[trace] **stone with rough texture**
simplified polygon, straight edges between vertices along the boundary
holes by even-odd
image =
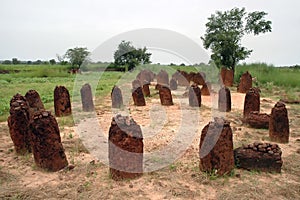
[[[129,117],[125,116],[117,115],[112,120],[111,125],[109,131],[109,162],[110,172],[112,179],[116,180],[129,179],[135,178],[141,176],[143,172],[143,138],[142,131],[140,127],[134,120]]]
[[[222,82],[226,87],[230,87],[233,86],[234,78],[234,71],[232,69],[228,69],[224,67],[221,70],[221,77],[220,77]]]
[[[177,80],[178,86],[187,86],[191,85],[188,83],[190,82],[189,79],[189,74],[187,72],[178,70],[172,77],[176,80]]]
[[[17,95],[14,95],[10,102],[10,115],[8,118],[8,124],[10,136],[13,142],[16,153],[19,154],[23,155],[27,153],[31,152],[31,142],[29,125],[30,121],[29,110],[29,106],[27,101],[25,97],[20,94],[15,94]]]
[[[233,136],[231,126],[230,128],[230,123],[222,118],[215,118],[213,122],[211,122],[203,128],[202,132],[199,146],[200,166],[200,170],[206,172],[211,173],[215,173],[219,175],[229,174],[234,168],[233,140]]]
[[[189,91],[189,106],[194,107],[201,107],[201,91],[199,87],[197,86],[199,85],[193,84],[194,85],[190,86]]]
[[[123,100],[122,93],[120,88],[116,86],[114,86],[111,92],[112,108],[121,108],[123,105]]]
[[[155,74],[151,71],[147,69],[143,69],[145,70],[140,71],[136,78],[137,79],[142,83],[146,83],[144,82],[148,83],[152,82],[154,80]]]
[[[142,90],[145,97],[150,97],[151,93],[150,95],[150,86],[149,88],[150,84],[149,83],[145,83],[144,85],[143,83],[143,87]]]
[[[252,111],[260,111],[260,90],[257,88],[251,88],[246,94],[245,96],[244,105],[243,117],[244,119],[247,118],[248,114]]]
[[[72,114],[70,98],[69,92],[66,87],[62,86],[56,86],[55,90],[54,91],[54,100],[55,116],[59,117],[63,116],[67,116]]]
[[[159,94],[161,103],[161,105],[169,106],[174,104],[173,103],[171,91],[168,87],[164,86],[161,86],[159,90]]]
[[[245,120],[245,122],[251,126],[251,127],[261,129],[268,129],[269,127],[269,125],[270,115],[269,115],[265,113],[260,113],[257,111],[251,111],[247,116]]]
[[[243,74],[242,75],[240,79],[239,86],[238,84],[237,91],[240,93],[246,93],[248,92],[251,87],[252,89],[252,78],[251,74],[247,71]]]
[[[230,90],[226,87],[222,87],[219,91],[218,103],[218,107],[219,111],[224,112],[230,112],[231,110],[231,95]]]
[[[241,168],[249,170],[257,170],[265,172],[275,172],[280,173],[283,162],[281,158],[281,154],[282,154],[280,147],[276,144],[264,143],[255,142],[254,144],[250,144],[243,147],[240,147],[234,150],[234,153],[235,163],[238,168]]]
[[[58,124],[54,116],[48,111],[37,111],[30,123],[32,144],[32,149],[34,157],[35,162],[37,166],[50,171],[57,171],[66,167],[68,163],[61,140],[60,135]]]
[[[140,80],[136,79],[137,80],[132,81],[132,88],[135,89],[139,87],[141,87],[142,84],[141,84]]]
[[[210,83],[208,82],[207,82],[202,86],[201,91],[201,95],[205,96],[209,96],[212,90],[212,87]]]
[[[269,136],[271,140],[272,141],[282,143],[288,143],[289,141],[289,124],[288,113],[284,103],[280,102],[277,102],[275,106],[272,109],[269,126]]]
[[[141,87],[137,87],[139,88],[133,89],[132,94],[133,99],[134,103],[134,105],[139,106],[145,106],[146,104],[146,102],[144,96],[143,91]]]
[[[164,86],[168,86],[169,84],[169,77],[168,73],[164,70],[161,70],[157,75],[157,84]]]
[[[204,72],[196,72],[198,73],[194,72],[190,72],[190,76],[189,80],[191,81],[195,84],[200,85],[204,85],[205,83],[205,78],[206,76]]]
[[[170,89],[173,90],[177,90],[178,85],[176,80],[173,78],[171,78],[170,83]]]
[[[39,94],[36,90],[29,90],[25,95],[25,97],[29,105],[29,109],[30,119],[34,114],[34,112],[41,110],[45,110],[45,109]]]
[[[82,106],[83,111],[88,112],[94,111],[94,106],[92,93],[91,86],[87,83],[83,85],[80,91],[81,94]]]

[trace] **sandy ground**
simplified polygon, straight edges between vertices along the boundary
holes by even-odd
[[[68,127],[58,120],[63,144],[70,165],[74,166],[73,170],[65,169],[53,173],[42,170],[35,166],[32,155],[20,156],[16,155],[8,131],[7,122],[0,123],[0,199],[265,199],[269,198],[276,199],[300,199],[300,133],[299,129],[300,117],[299,106],[287,106],[289,113],[291,137],[289,144],[279,144],[283,152],[282,158],[284,163],[281,174],[265,173],[235,169],[233,175],[217,178],[213,175],[206,174],[199,171],[199,140],[202,128],[216,116],[222,116],[231,122],[234,136],[234,148],[257,141],[269,141],[268,130],[260,129],[253,129],[243,124],[241,120],[245,94],[239,94],[232,90],[232,111],[228,113],[221,113],[217,111],[217,94],[202,97],[202,105],[200,109],[196,109],[188,107],[188,99],[183,96],[185,89],[180,87],[179,90],[173,92],[174,106],[161,106],[157,93],[146,99],[147,105],[143,107],[134,107],[131,100],[127,107],[122,110],[111,110],[109,97],[97,101],[96,114],[87,116],[79,112],[80,120],[75,120],[76,127]],[[144,175],[138,179],[119,181],[113,181],[109,175],[107,151],[107,137],[111,119],[116,113],[130,114],[143,130],[144,142]],[[273,98],[261,98],[261,112],[269,113],[276,102]]]

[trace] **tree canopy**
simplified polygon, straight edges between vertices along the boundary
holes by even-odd
[[[151,63],[150,59],[151,53],[147,53],[147,49],[146,47],[142,48],[135,48],[129,41],[125,41],[123,40],[118,46],[117,50],[114,53],[114,55],[115,65],[122,66],[128,66],[129,71],[130,70],[140,64],[146,64]]]
[[[69,48],[64,56],[64,57],[68,58],[70,62],[72,67],[75,68],[79,68],[82,64],[84,61],[84,60],[88,59],[88,57],[90,53],[87,49],[88,48],[79,47],[75,47],[77,48],[70,49]]]
[[[206,31],[205,35],[201,39],[203,40],[204,48],[209,49],[209,47],[212,51],[211,59],[215,62],[218,67],[225,67],[234,70],[238,62],[245,59],[250,55],[252,51],[241,45],[241,40],[244,35],[253,33],[255,35],[262,33],[271,32],[271,22],[264,19],[267,14],[268,13],[257,11],[246,14],[245,8],[240,9],[238,8],[234,8],[229,11],[222,12],[218,11],[214,14],[210,15],[212,16],[208,18],[208,23],[206,23]]]

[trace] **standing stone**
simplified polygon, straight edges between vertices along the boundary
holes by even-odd
[[[142,90],[145,97],[150,97],[150,90],[149,85],[151,84],[147,83],[144,83],[143,86]]]
[[[118,115],[112,119],[111,126],[109,130],[109,162],[110,172],[112,179],[117,180],[126,179],[130,179],[138,177],[142,175],[143,171],[143,137],[142,132],[140,127],[134,120],[129,117]]]
[[[32,143],[32,148],[35,162],[37,166],[50,171],[57,171],[67,166],[68,162],[61,142],[60,133],[56,119],[51,114],[49,111],[37,111],[34,116],[30,123]]]
[[[190,85],[189,76],[189,74],[187,72],[178,70],[177,73],[174,74],[174,78],[175,76],[178,82],[178,86],[186,86],[186,87]]]
[[[122,93],[120,88],[116,86],[114,86],[111,93],[112,107],[113,108],[121,108],[123,105],[123,100]]]
[[[161,104],[162,105],[168,106],[173,105],[173,103],[171,91],[168,87],[165,86],[161,86],[159,92],[159,93]]]
[[[218,107],[219,111],[224,112],[230,112],[231,110],[231,96],[230,91],[227,87],[223,87],[219,90]]]
[[[189,91],[189,106],[194,107],[201,107],[201,91],[199,87],[197,86],[199,85],[193,84],[194,85],[190,86]]]
[[[288,113],[284,103],[280,102],[277,102],[273,109],[272,108],[269,126],[269,136],[271,140],[272,141],[282,143],[288,143],[289,141],[289,124]]]
[[[204,72],[198,72],[196,73],[190,72],[190,81],[193,81],[195,84],[200,85],[204,85],[205,83],[205,78],[206,76]]]
[[[141,82],[143,82],[141,83],[145,82],[149,83],[154,80],[154,76],[155,76],[153,72],[147,69],[143,69],[145,70],[140,71],[136,78],[137,79]]]
[[[200,146],[199,144],[200,166],[200,170],[205,172],[214,173],[221,175],[227,174],[231,172],[234,168],[233,140],[233,136],[231,127],[229,122],[221,118],[215,118],[213,123],[211,122],[203,128],[201,135]]]
[[[260,90],[256,88],[251,88],[246,94],[244,104],[243,119],[247,118],[247,117],[251,111],[260,111],[260,94],[259,92]]]
[[[177,85],[178,87],[177,81],[173,78],[171,78],[170,83],[170,89],[173,90],[177,90]]]
[[[139,87],[141,87],[141,83],[140,80],[136,79],[137,80],[132,81],[132,88],[135,89]]]
[[[240,77],[240,82],[238,86],[237,91],[241,93],[246,93],[248,92],[251,87],[252,89],[252,78],[251,74],[247,71],[246,73],[242,74],[241,79]]]
[[[169,77],[168,73],[164,70],[162,70],[158,73],[157,78],[157,84],[164,86],[168,86],[169,84]]]
[[[25,97],[29,105],[29,108],[30,120],[31,118],[34,114],[34,112],[41,110],[45,110],[45,109],[39,94],[36,90],[29,90],[25,95]]]
[[[139,88],[133,89],[132,94],[133,99],[134,103],[134,105],[139,106],[145,106],[146,104],[146,102],[144,96],[143,91],[141,87],[137,87]]]
[[[91,86],[87,83],[84,85],[83,85],[80,91],[81,94],[82,106],[83,111],[88,112],[94,111],[94,106],[92,93]]]
[[[54,99],[55,115],[58,117],[71,115],[72,113],[71,109],[71,105],[69,91],[63,86],[56,86],[55,90],[54,91]]]
[[[207,82],[202,86],[201,91],[201,95],[205,96],[209,96],[211,91],[212,91],[212,87],[210,83],[208,82]]]
[[[224,67],[221,70],[221,79],[224,85],[228,87],[229,87],[233,86],[234,78],[234,71],[232,69],[228,69]]]
[[[31,141],[30,137],[29,120],[29,106],[27,101],[26,98],[19,94],[15,94],[17,95],[14,95],[10,102],[10,115],[8,118],[8,124],[10,136],[13,142],[16,153],[19,154],[23,155],[29,152],[31,152]]]

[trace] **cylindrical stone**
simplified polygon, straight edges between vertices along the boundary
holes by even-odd
[[[132,94],[133,99],[134,103],[134,105],[139,106],[145,106],[146,104],[146,103],[143,92],[141,87],[137,87],[139,88],[133,89]]]
[[[233,140],[233,136],[231,126],[230,128],[230,123],[225,120],[221,118],[215,118],[214,122],[211,122],[203,128],[202,132],[199,146],[200,166],[200,170],[205,172],[214,173],[221,175],[227,174],[231,172],[234,168]]]
[[[234,71],[232,69],[228,69],[224,67],[222,67],[221,72],[221,80],[226,87],[230,87],[233,86],[234,78]]]
[[[169,84],[169,77],[168,73],[164,70],[161,70],[157,75],[157,84],[163,85],[164,86],[168,86]]]
[[[8,124],[10,136],[13,142],[16,153],[19,154],[23,155],[27,153],[31,152],[31,142],[29,125],[30,121],[29,112],[29,106],[27,101],[26,98],[19,94],[15,94],[17,95],[14,95],[10,102],[10,115],[8,118]]]
[[[161,103],[161,105],[169,106],[174,104],[173,103],[171,91],[168,87],[164,86],[161,86],[159,90],[159,94]]]
[[[129,117],[125,116],[117,115],[112,119],[111,126],[109,130],[109,162],[110,172],[112,179],[116,180],[127,179],[135,178],[141,176],[143,172],[143,138],[142,131],[140,127],[134,120]]]
[[[29,109],[30,116],[33,116],[34,112],[38,111],[39,110],[45,110],[45,109],[39,94],[36,90],[29,90],[25,95],[25,97],[28,103],[30,108]]]
[[[121,108],[123,105],[123,100],[122,93],[120,88],[116,86],[114,86],[111,93],[112,107],[113,108]]]
[[[50,171],[57,171],[66,167],[68,163],[64,150],[63,146],[61,142],[59,127],[55,118],[49,111],[39,111],[35,113],[35,114],[30,124],[31,132],[32,144],[32,148],[35,162],[37,166]]]
[[[272,141],[282,143],[288,143],[289,141],[289,124],[288,113],[284,103],[280,102],[277,102],[273,109],[272,107],[269,125],[269,136],[271,140]]]
[[[209,96],[212,90],[211,84],[208,82],[207,82],[202,86],[201,91],[201,95],[204,96]]]
[[[54,101],[55,115],[58,117],[71,115],[72,114],[70,98],[69,92],[66,87],[62,86],[56,86],[55,90],[54,91]]]
[[[82,106],[83,111],[88,112],[94,111],[94,106],[92,93],[91,86],[87,83],[83,85],[80,91],[81,94]]]
[[[247,71],[243,74],[242,75],[240,79],[240,82],[238,86],[237,91],[241,93],[246,93],[248,92],[251,87],[252,89],[252,78],[251,74]]]
[[[260,111],[260,96],[259,89],[255,88],[252,88],[246,93],[245,97],[244,106],[243,117],[244,119],[247,118],[247,117],[251,111]]]
[[[177,85],[178,87],[177,81],[173,78],[171,78],[170,83],[170,89],[173,90],[177,90]]]
[[[189,91],[189,106],[194,107],[201,107],[201,91],[199,87],[197,86],[199,85],[193,84],[194,85],[190,86]]]
[[[149,86],[150,84],[149,83],[145,83],[144,85],[143,83],[143,87],[142,90],[145,97],[150,97],[150,90]]]
[[[224,112],[230,112],[231,110],[231,95],[230,91],[227,87],[223,87],[219,90],[218,107],[219,111]]]

